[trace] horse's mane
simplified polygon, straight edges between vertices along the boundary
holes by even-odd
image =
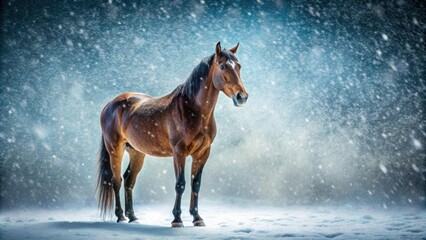
[[[173,91],[173,95],[181,94],[191,99],[195,98],[196,95],[200,89],[204,80],[206,79],[213,61],[215,54],[209,55],[211,56],[206,57],[195,67],[190,75],[185,82],[180,85]],[[221,52],[226,59],[237,60],[235,56],[228,50],[225,49]]]
[[[214,55],[213,55],[206,57],[195,67],[190,75],[185,82],[179,85],[173,92],[176,96],[176,94],[180,94],[187,97],[191,99],[195,97],[198,92],[199,91],[203,81],[207,76],[209,73],[212,61],[214,57]]]

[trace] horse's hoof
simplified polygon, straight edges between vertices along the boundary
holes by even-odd
[[[140,223],[138,219],[133,219],[135,220],[130,220],[129,223],[139,224]]]
[[[122,220],[117,220],[117,223],[121,224],[126,223],[127,223],[127,220],[125,219],[120,219]]]
[[[173,228],[180,228],[184,227],[183,223],[181,222],[172,222],[171,224]]]
[[[195,227],[205,227],[206,226],[203,220],[197,220],[199,221],[194,221],[193,223]]]

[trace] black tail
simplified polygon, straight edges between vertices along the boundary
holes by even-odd
[[[100,213],[103,219],[110,214],[113,208],[114,200],[114,192],[112,182],[113,175],[112,170],[110,164],[110,158],[105,145],[103,135],[98,155],[98,168],[97,185],[96,189],[98,193],[98,206],[100,209]]]

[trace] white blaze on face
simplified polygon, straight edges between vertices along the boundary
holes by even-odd
[[[235,64],[232,60],[228,59],[230,60],[227,60],[226,64],[229,65],[233,70],[235,68]]]

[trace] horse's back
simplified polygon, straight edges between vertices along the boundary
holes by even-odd
[[[110,102],[124,102],[131,106],[137,104],[142,103],[152,98],[152,97],[148,95],[143,93],[133,92],[129,92],[119,95]]]

